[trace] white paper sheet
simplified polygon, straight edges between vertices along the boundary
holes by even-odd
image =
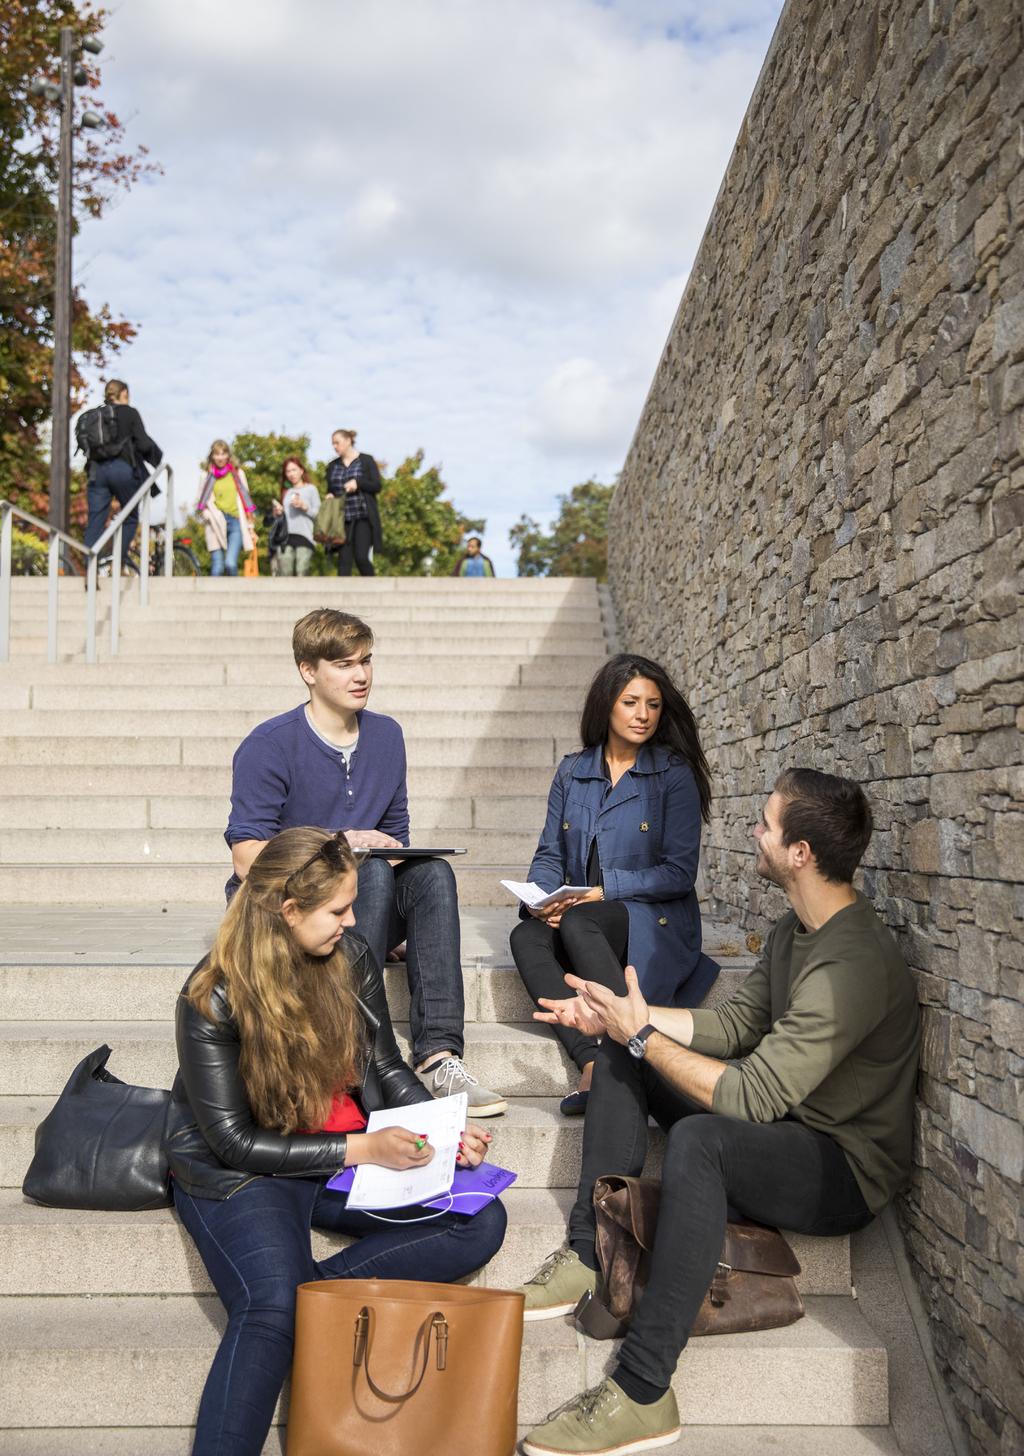
[[[592,887],[564,885],[549,894],[533,882],[518,882],[507,880],[500,880],[501,884],[530,909],[544,908],[564,898],[587,894]]]
[[[447,1193],[452,1185],[459,1142],[467,1124],[468,1096],[463,1093],[407,1106],[370,1112],[366,1132],[371,1133],[387,1127],[401,1127],[418,1134],[426,1134],[435,1151],[433,1159],[425,1166],[404,1170],[396,1170],[369,1163],[358,1164],[348,1202],[349,1207],[369,1210],[394,1209],[423,1203]]]

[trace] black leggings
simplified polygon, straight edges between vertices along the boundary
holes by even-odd
[[[510,943],[517,970],[535,1003],[541,998],[560,999],[573,995],[563,979],[566,971],[607,986],[618,995],[626,993],[623,969],[627,962],[629,920],[626,906],[620,901],[603,901],[575,906],[563,913],[558,929],[553,929],[543,920],[533,917],[524,920],[512,931]],[[594,1058],[599,1044],[598,1038],[556,1025],[554,1030],[565,1050],[581,1071]]]
[[[375,572],[370,556],[373,536],[370,521],[364,517],[346,524],[346,540],[339,553],[338,576],[348,576],[352,575],[353,558],[361,576],[374,576]]]
[[[648,1115],[652,1114],[667,1133],[659,1213],[648,1284],[618,1356],[623,1369],[659,1391],[667,1388],[721,1255],[728,1210],[769,1225],[820,1236],[844,1235],[865,1226],[872,1219],[845,1154],[831,1137],[790,1118],[765,1124],[709,1113],[676,1091],[643,1061],[634,1060],[625,1047],[605,1037],[597,1059],[584,1130],[582,1166],[578,1197],[569,1219],[570,1243],[584,1261],[594,1266],[593,1184],[597,1177],[611,1172],[634,1177],[642,1172],[648,1141]]]

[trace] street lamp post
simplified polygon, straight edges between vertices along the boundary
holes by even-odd
[[[88,84],[88,75],[75,58],[79,49],[98,55],[103,43],[90,36],[77,43],[73,29],[64,26],[60,30],[60,85],[37,79],[30,91],[57,104],[60,112],[54,288],[54,335],[51,403],[52,420],[48,518],[51,525],[66,532],[68,528],[70,472],[69,444],[72,304],[72,244],[73,204],[72,185],[74,106],[74,86]],[[81,124],[89,129],[103,126],[103,118],[92,112],[83,113]]]
[[[74,33],[70,27],[60,29],[60,129],[58,159],[57,224],[55,278],[53,376],[52,381],[52,423],[49,502],[49,523],[64,532],[68,530],[70,474],[69,456],[72,284],[71,250],[72,246],[72,133],[74,102]]]

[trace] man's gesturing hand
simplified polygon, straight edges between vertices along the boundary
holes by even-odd
[[[587,981],[573,975],[565,975],[566,983],[575,990],[589,1012],[600,1020],[605,1031],[617,1042],[624,1044],[650,1021],[650,1009],[640,990],[635,967],[630,965],[625,968],[626,996],[619,997],[606,987],[597,982]]]
[[[539,1005],[547,1009],[533,1013],[533,1019],[551,1024],[556,1024],[576,1030],[588,1036],[603,1035],[606,1029],[603,1019],[585,1003],[580,995],[565,999],[538,998]]]

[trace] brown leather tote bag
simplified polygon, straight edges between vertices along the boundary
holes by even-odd
[[[692,1336],[757,1331],[788,1325],[804,1316],[804,1305],[794,1282],[801,1265],[778,1230],[747,1221],[728,1223],[720,1262],[691,1332]],[[595,1182],[596,1252],[603,1287],[593,1297],[581,1299],[576,1318],[586,1332],[596,1338],[616,1338],[627,1330],[635,1306],[646,1288],[660,1201],[660,1182],[608,1174]]]
[[[520,1293],[459,1285],[402,1281],[337,1279],[304,1283],[297,1289],[296,1330],[287,1436],[287,1456],[501,1456],[512,1456],[516,1446],[518,1387],[525,1297]]]

